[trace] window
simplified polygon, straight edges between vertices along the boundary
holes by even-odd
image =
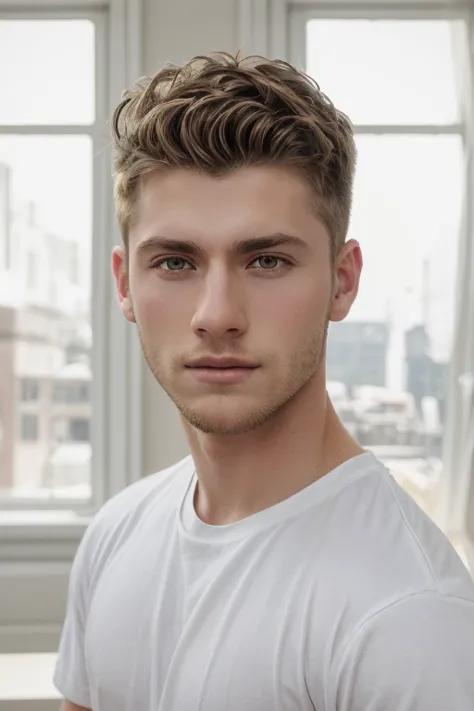
[[[40,388],[38,380],[23,379],[21,382],[21,400],[24,402],[33,401],[37,401],[39,398]]]
[[[82,383],[54,383],[53,385],[52,398],[53,402],[60,403],[71,403],[90,402],[90,388],[88,383],[80,384]]]
[[[111,248],[121,240],[113,213],[110,140],[107,122],[125,87],[144,73],[141,63],[142,47],[141,0],[0,0],[0,369],[0,544],[2,561],[24,561],[18,566],[4,565],[0,595],[3,623],[0,636],[0,653],[57,649],[64,611],[69,565],[91,517],[104,501],[141,475],[141,364],[138,340],[121,317],[107,279]],[[71,402],[55,402],[52,395],[54,384],[75,385],[76,395]],[[71,420],[89,420],[88,441],[71,440]],[[39,400],[22,400],[22,380],[39,381]],[[33,417],[37,417],[37,440],[22,440],[22,416],[24,433],[34,435]],[[78,437],[86,437],[87,425],[73,429]],[[45,593],[25,596],[25,586]],[[31,625],[31,620],[50,620],[49,625]],[[28,253],[35,255],[36,268],[28,264]],[[5,31],[15,26],[15,35]]]
[[[63,417],[56,417],[52,422],[52,437],[54,442],[59,443],[68,440],[69,436],[68,421]]]
[[[88,442],[90,437],[89,428],[90,430],[90,424],[88,419],[71,419],[70,424],[70,440],[77,442]]]
[[[62,445],[54,422],[60,417],[72,422],[71,438],[85,442],[90,451],[89,422],[92,415],[91,390],[93,361],[91,320],[93,229],[98,212],[93,200],[98,177],[97,156],[106,139],[103,81],[104,31],[101,12],[61,11],[56,15],[36,13],[32,16],[2,12],[0,7],[0,264],[0,319],[5,336],[0,373],[0,391],[2,395],[2,445],[0,449],[0,500],[39,502],[64,497],[64,484],[57,488],[53,482],[69,480],[57,468],[62,456],[58,450]],[[91,452],[80,451],[82,481],[74,481],[82,499],[91,497]],[[32,401],[39,401],[37,414],[20,410]],[[39,445],[33,450],[22,451],[33,440]],[[44,399],[40,400],[39,380],[44,384]],[[48,478],[44,474],[54,468],[57,476]],[[20,433],[13,425],[20,419]],[[68,458],[75,456],[73,450],[68,450]],[[19,386],[20,398],[13,396]],[[44,423],[39,429],[38,415]],[[60,412],[48,400],[62,408]]]
[[[21,440],[25,442],[36,442],[38,439],[38,432],[39,428],[38,423],[38,419],[37,415],[29,414],[23,414],[21,417]]]
[[[376,17],[376,10],[359,19],[355,8],[351,17],[317,17],[317,13],[294,11],[292,37],[293,60],[306,68],[337,107],[348,114],[355,126],[358,157],[349,237],[360,241],[365,261],[359,295],[348,321],[331,325],[328,346],[329,392],[345,392],[345,397],[334,401],[341,417],[362,445],[374,451],[390,467],[396,477],[431,515],[435,515],[441,490],[449,363],[452,357],[457,267],[464,173],[463,132],[458,91],[460,77],[456,51],[465,39],[463,18],[419,19]]]

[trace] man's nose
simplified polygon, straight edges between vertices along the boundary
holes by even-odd
[[[229,274],[225,268],[215,268],[209,270],[203,282],[202,291],[198,300],[192,322],[192,326],[195,332],[202,336],[206,334],[214,338],[231,335],[237,337],[245,332],[248,326],[244,305],[244,296],[242,292],[242,287],[236,275]]]

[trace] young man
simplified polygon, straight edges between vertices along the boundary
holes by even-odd
[[[474,709],[474,585],[444,535],[397,486],[386,468],[348,436],[326,394],[325,357],[328,322],[345,319],[356,297],[362,263],[359,244],[346,240],[356,153],[350,123],[309,79],[285,63],[217,55],[163,70],[125,95],[112,118],[115,147],[115,201],[125,247],[113,251],[113,269],[122,313],[137,326],[147,364],[179,410],[192,456],[126,489],[104,506],[82,540],[71,575],[70,598],[54,682],[66,699],[63,709],[91,708],[95,711],[460,711]]]

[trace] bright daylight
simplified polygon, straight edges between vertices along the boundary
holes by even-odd
[[[473,218],[474,8],[470,3],[259,0],[139,0],[0,2],[0,711],[446,711],[474,709],[474,222]]]

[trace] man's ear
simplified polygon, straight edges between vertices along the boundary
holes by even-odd
[[[360,277],[363,264],[361,249],[359,244],[355,240],[351,240],[344,245],[337,258],[335,272],[335,279],[332,303],[330,311],[330,321],[337,322],[344,320],[349,313],[358,293]]]
[[[112,271],[114,276],[119,303],[122,313],[127,320],[134,323],[135,319],[129,288],[128,271],[128,256],[122,247],[114,247],[112,254]]]

